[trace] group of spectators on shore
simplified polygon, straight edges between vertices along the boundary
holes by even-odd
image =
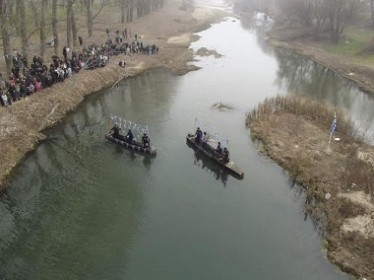
[[[129,38],[126,29],[122,34],[117,30],[114,42],[109,37],[109,33],[107,28],[108,38],[104,44],[98,45],[92,44],[82,48],[78,51],[72,50],[65,46],[62,51],[63,57],[56,55],[52,55],[49,68],[44,62],[42,57],[34,56],[30,66],[24,57],[15,50],[13,54],[13,65],[8,79],[4,79],[0,72],[0,101],[2,106],[6,107],[17,101],[45,88],[51,87],[53,84],[61,82],[84,69],[94,69],[99,67],[103,67],[108,63],[110,56],[120,55],[145,54],[149,55],[158,53],[158,47],[155,45],[145,45],[139,41],[140,37],[135,34],[135,39],[130,43],[126,40]],[[125,61],[120,60],[119,66],[125,67]]]

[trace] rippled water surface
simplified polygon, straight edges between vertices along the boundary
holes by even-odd
[[[286,51],[275,51],[264,43],[259,35],[248,29],[249,23],[230,18],[199,34],[202,38],[191,46],[196,50],[202,46],[217,50],[223,57],[198,57],[202,69],[177,78],[162,70],[150,71],[142,75],[125,81],[118,87],[92,96],[60,126],[48,132],[49,141],[41,145],[16,171],[7,192],[0,198],[0,279],[296,279],[348,279],[324,258],[321,247],[321,240],[312,223],[303,213],[303,195],[299,188],[291,185],[287,176],[276,164],[258,154],[244,125],[245,113],[267,97],[283,94],[306,94],[344,106],[357,123],[372,122],[373,112],[367,109],[373,106],[373,100],[352,85],[331,72],[306,59]],[[228,138],[232,158],[245,173],[244,180],[237,180],[187,146],[185,140],[186,132],[194,130],[195,118],[202,120],[214,131]],[[109,113],[150,126],[153,144],[158,148],[157,158],[150,158],[132,153],[104,140],[104,135],[109,129]],[[232,105],[233,110],[221,111],[211,108],[216,101]]]

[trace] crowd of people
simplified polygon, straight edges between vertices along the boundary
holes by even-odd
[[[110,56],[121,55],[144,54],[150,55],[158,53],[158,47],[155,45],[146,45],[139,41],[140,37],[135,33],[135,39],[130,42],[127,40],[131,38],[131,31],[129,37],[126,29],[121,34],[117,29],[115,40],[110,39],[108,29],[107,30],[108,38],[104,44],[100,45],[93,44],[83,47],[78,51],[75,50],[71,51],[66,45],[62,50],[62,58],[55,54],[51,58],[51,62],[48,67],[41,56],[34,56],[30,65],[24,57],[15,50],[13,54],[11,73],[6,80],[0,72],[0,101],[2,106],[6,107],[17,101],[41,90],[52,86],[53,84],[61,82],[84,69],[95,69],[99,67],[103,67],[108,63]],[[125,67],[125,61],[121,60],[119,64],[121,67]],[[82,40],[80,36],[80,44],[82,44]]]

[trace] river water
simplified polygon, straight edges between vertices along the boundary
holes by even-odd
[[[248,27],[248,23],[232,18],[227,19],[200,33],[201,38],[191,46],[196,50],[203,46],[223,54],[222,58],[198,57],[196,64],[203,69],[177,77],[161,69],[150,71],[125,81],[116,88],[91,96],[60,126],[47,132],[50,140],[38,147],[17,169],[6,192],[0,199],[0,279],[289,279],[349,279],[324,258],[321,237],[312,222],[303,212],[304,195],[300,188],[292,185],[287,175],[275,163],[259,155],[244,124],[246,112],[266,98],[280,94],[306,94],[343,106],[358,124],[373,120],[373,99],[362,93],[352,84],[314,63],[291,52],[275,50],[265,44],[260,35]],[[239,180],[224,172],[216,165],[197,154],[185,144],[186,133],[195,130],[195,118],[203,121],[212,131],[228,138],[232,158],[245,173],[244,180]],[[135,122],[149,125],[153,143],[158,149],[157,157],[151,158],[132,153],[103,140],[110,125],[109,113]],[[220,111],[211,107],[218,101],[232,106],[234,110]]]

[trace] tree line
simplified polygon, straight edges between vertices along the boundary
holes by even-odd
[[[15,38],[19,39],[21,46],[21,54],[27,61],[29,50],[29,41],[35,34],[39,34],[39,55],[44,58],[47,44],[47,33],[51,32],[53,37],[52,42],[48,42],[54,47],[54,52],[58,55],[60,46],[60,39],[59,28],[62,22],[66,28],[66,46],[72,49],[79,45],[78,38],[77,14],[84,14],[86,20],[87,36],[90,37],[93,35],[94,22],[96,18],[105,7],[120,11],[120,23],[128,23],[157,9],[163,7],[164,0],[0,0],[0,11],[1,33],[3,49],[3,53],[8,74],[12,66],[11,41]]]
[[[240,1],[239,2],[242,6],[245,2],[245,8],[253,11],[259,11],[267,13],[269,10],[276,11],[275,13],[291,21],[297,21],[303,26],[313,28],[315,37],[322,33],[328,32],[330,41],[333,43],[338,43],[346,26],[355,21],[359,15],[370,16],[371,26],[374,27],[374,0],[244,0]]]

